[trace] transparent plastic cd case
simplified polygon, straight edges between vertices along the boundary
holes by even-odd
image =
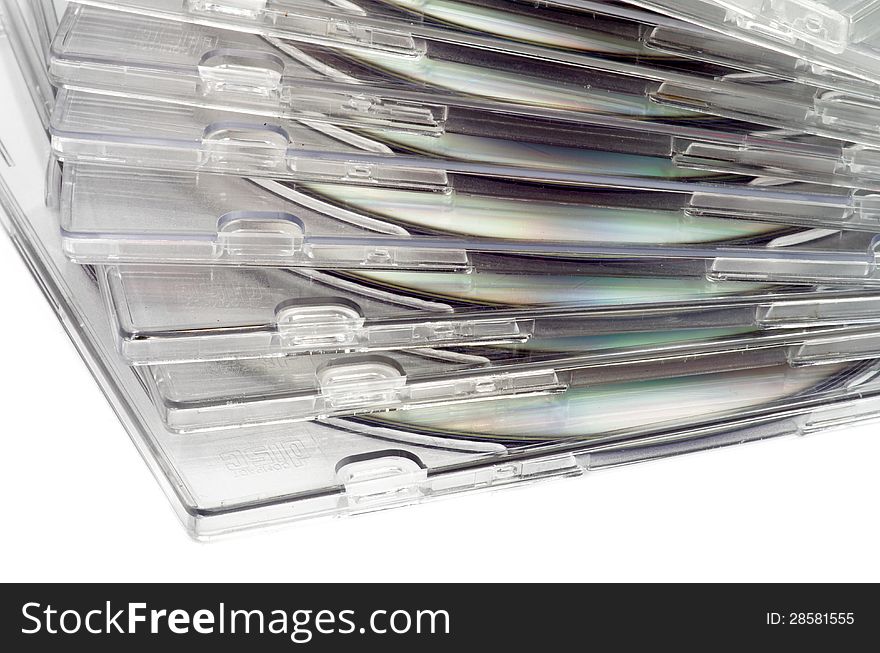
[[[228,108],[249,105],[261,111],[308,111],[342,120],[366,119],[376,125],[436,126],[447,104],[457,105],[463,99],[569,114],[597,113],[673,121],[705,119],[708,114],[785,129],[795,129],[847,141],[878,145],[877,118],[869,105],[880,96],[880,84],[814,68],[799,57],[759,48],[743,48],[741,42],[683,22],[610,3],[584,2],[574,9],[515,0],[396,0],[332,3],[319,0],[251,3],[162,0],[86,0],[88,7],[71,9],[53,46],[52,67],[54,78],[63,85]]]
[[[157,365],[141,368],[145,383],[168,429],[181,434],[392,411],[412,411],[464,402],[477,404],[502,400],[515,409],[519,398],[561,394],[552,403],[564,407],[568,396],[584,389],[600,398],[607,387],[626,383],[647,388],[671,377],[677,381],[696,375],[716,375],[741,370],[755,375],[759,369],[848,363],[880,356],[880,326],[857,328],[837,327],[808,332],[733,335],[725,337],[691,334],[676,347],[656,347],[657,341],[670,334],[608,335],[604,344],[586,354],[580,350],[585,341],[588,348],[597,338],[535,338],[519,344],[464,348],[420,349],[368,354],[316,354],[278,358]],[[728,392],[738,395],[733,386]]]
[[[767,365],[712,369],[683,368],[679,377],[671,365],[659,379],[633,378],[570,388],[562,392],[400,410],[290,424],[273,424],[184,435],[167,430],[143,380],[148,368],[130,366],[116,351],[116,335],[105,310],[96,275],[100,270],[70,262],[60,247],[58,187],[46,183],[51,151],[39,110],[39,93],[29,105],[27,82],[12,55],[35,62],[39,55],[27,47],[39,39],[7,38],[15,29],[8,17],[15,0],[0,0],[6,35],[0,36],[0,97],[26,99],[8,104],[7,118],[0,126],[0,219],[29,268],[187,530],[197,538],[211,538],[259,526],[271,526],[311,517],[355,514],[444,497],[467,491],[501,488],[544,479],[580,475],[588,471],[784,435],[809,433],[880,418],[880,367],[875,359],[856,361],[840,354],[840,340],[813,343],[818,365],[792,365],[790,348],[769,346]],[[818,315],[828,306],[816,304]]]
[[[534,274],[369,273],[299,270],[207,267],[110,266],[97,271],[121,355],[133,365],[284,356],[317,352],[374,352],[422,347],[476,346],[500,343],[526,343],[534,351],[573,346],[585,352],[621,349],[658,351],[688,341],[786,329],[880,322],[880,294],[876,291],[832,291],[806,287],[773,287],[742,282],[689,282],[674,278]]]
[[[475,80],[457,85],[464,90],[472,83],[481,88],[509,89],[504,103],[439,89],[429,78],[447,79],[451,72],[428,74],[424,83],[406,82],[384,70],[371,71],[361,62],[346,62],[338,51],[313,47],[307,52],[288,44],[272,44],[257,36],[141,17],[73,4],[54,42],[50,70],[55,83],[64,87],[152,101],[160,101],[276,119],[292,119],[358,128],[364,139],[433,156],[479,156],[490,162],[574,170],[587,165],[594,170],[640,177],[649,175],[691,180],[728,174],[761,175],[874,190],[880,189],[880,166],[873,160],[879,155],[863,146],[820,139],[792,139],[767,133],[766,127],[672,109],[653,103],[630,112],[623,98],[588,85],[540,84],[522,68],[484,83]],[[532,106],[521,106],[509,101],[517,92],[536,100]],[[474,74],[458,71],[465,80],[486,69],[474,65]]]
[[[842,160],[841,149],[823,144],[783,143],[716,133],[714,143],[671,139],[669,134],[655,136],[648,125],[642,128],[629,152],[629,140],[620,142],[614,130],[609,133],[579,125],[549,125],[493,134],[490,123],[488,133],[465,133],[434,136],[336,125],[320,121],[244,116],[238,113],[62,89],[51,118],[53,144],[61,158],[137,167],[174,169],[345,183],[359,183],[442,189],[451,174],[479,174],[563,184],[601,185],[654,189],[670,192],[710,192],[715,186],[749,185],[757,176],[779,183],[779,177],[804,177],[847,185],[873,185],[876,151],[856,148]],[[743,149],[752,141],[756,150]]]
[[[186,171],[161,171],[69,162],[64,167],[61,189],[61,227],[63,248],[73,260],[83,263],[170,263],[279,266],[283,267],[464,270],[499,265],[484,253],[578,254],[587,244],[727,247],[744,252],[760,247],[780,252],[799,243],[827,242],[835,228],[866,233],[848,236],[851,246],[867,246],[878,227],[878,196],[837,190],[798,192],[789,185],[772,187],[708,185],[675,192],[636,182],[620,189],[596,186],[573,188],[537,183],[515,183],[495,177],[461,175],[449,180],[446,188],[415,189],[239,177]]]

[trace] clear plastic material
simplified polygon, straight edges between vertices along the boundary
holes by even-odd
[[[739,39],[800,60],[817,76],[828,80],[817,84],[844,93],[837,101],[851,105],[851,117],[854,121],[866,119],[871,110],[876,111],[880,73],[880,42],[878,5],[872,1],[864,5],[864,14],[858,8],[858,3],[850,3],[846,0],[829,2],[806,0],[772,0],[753,2],[722,0],[628,0],[628,2],[716,31],[728,37]],[[850,17],[862,17],[861,27],[851,31],[854,25],[845,18],[850,8],[857,9]],[[841,119],[846,120],[846,113],[841,112]]]
[[[751,208],[768,198],[771,211],[787,204],[761,185],[708,183],[656,180],[649,182],[626,177],[559,172],[389,152],[365,141],[363,136],[332,125],[318,126],[289,121],[282,124],[243,122],[220,112],[160,104],[148,106],[132,100],[62,91],[51,124],[53,151],[67,163],[114,163],[127,167],[236,174],[306,182],[327,182],[447,191],[452,175],[502,177],[530,181],[536,177],[564,185],[583,185],[618,189],[649,188],[662,193],[696,193],[700,198],[719,197],[745,199]],[[509,268],[513,263],[494,254],[507,253],[576,258],[589,274],[607,274],[612,267],[631,275],[637,272],[699,278],[805,283],[880,284],[873,234],[849,232],[839,234],[816,230],[768,238],[757,245],[655,245],[622,236],[599,241],[589,234],[541,240],[525,232],[521,238],[483,238],[472,241],[470,250],[487,256],[470,255],[470,267],[485,270]],[[785,199],[814,206],[828,197],[809,189],[782,195]],[[389,243],[379,238],[379,251]],[[393,268],[394,260],[381,262]]]
[[[434,43],[444,41],[471,48],[504,50],[519,55],[577,61],[601,60],[608,55],[631,54],[633,44],[640,43],[645,32],[656,26],[677,27],[674,23],[653,17],[648,13],[629,10],[613,4],[594,3],[594,10],[588,16],[568,11],[563,3],[545,3],[539,9],[531,2],[500,0],[365,0],[338,2],[330,0],[174,0],[75,0],[81,3],[144,16],[239,31],[305,43],[315,43],[348,50],[413,58],[429,53]]]
[[[781,40],[790,42],[803,41],[824,50],[837,53],[843,52],[847,46],[869,38],[880,32],[880,2],[876,0],[709,0],[729,11],[727,19],[742,28],[773,35]],[[572,8],[587,12],[602,12],[603,0],[545,0],[547,5]]]
[[[420,293],[419,275],[360,275],[349,273],[238,268],[123,266],[101,269],[97,275],[107,303],[122,356],[133,364],[168,363],[281,356],[317,352],[372,352],[420,347],[463,346],[527,342],[536,350],[575,346],[586,352],[619,349],[673,350],[689,340],[718,338],[736,334],[840,324],[868,324],[880,321],[880,293],[859,291],[827,291],[805,288],[776,290],[747,283],[725,282],[690,284],[678,279],[532,275],[425,275]],[[431,296],[430,288],[445,288],[447,296]]]
[[[68,166],[65,171],[61,201],[63,246],[72,259],[82,263],[131,262],[220,263],[235,265],[463,270],[470,269],[469,250],[472,244],[462,238],[444,238],[410,233],[405,228],[324,202],[317,198],[274,182],[207,175],[143,173],[104,167]]]
[[[531,107],[467,94],[467,88],[481,69],[427,72],[424,84],[404,81],[378,65],[345,60],[339,52],[316,46],[304,51],[289,44],[268,42],[257,36],[128,15],[91,7],[72,5],[54,42],[50,71],[56,84],[66,87],[279,119],[294,119],[363,128],[362,135],[382,142],[382,131],[405,132],[402,136],[387,135],[391,146],[430,154],[493,153],[498,162],[518,162],[530,155],[536,165],[548,166],[556,159],[558,168],[602,167],[639,177],[665,170],[668,177],[698,178],[712,172],[750,175],[771,174],[776,177],[859,188],[880,189],[880,163],[873,161],[877,154],[860,145],[825,142],[808,143],[760,134],[766,128],[663,108],[655,103],[631,112],[621,95],[615,109],[613,92],[597,90],[595,83],[536,86],[535,78],[522,69],[475,86],[502,89],[537,100]],[[455,73],[463,77],[457,93],[441,87]]]
[[[256,427],[182,437],[165,429],[142,383],[141,374],[119,357],[91,268],[70,263],[59,248],[57,196],[45,203],[44,169],[50,154],[39,118],[27,103],[12,103],[0,134],[9,154],[0,164],[0,219],[35,278],[188,532],[203,540],[259,526],[271,526],[307,518],[346,515],[411,504],[468,491],[508,487],[543,479],[573,476],[608,467],[779,436],[809,433],[880,418],[880,385],[876,360],[855,364],[764,367],[754,372],[742,371],[694,376],[671,383],[607,386],[611,394],[554,394],[377,414],[371,416]],[[4,39],[0,36],[0,97],[25,97],[27,92]]]
[[[661,192],[634,182],[631,188],[615,192],[605,188],[572,188],[525,183],[517,184],[491,178],[457,177],[447,189],[397,189],[356,185],[287,182],[268,178],[244,178],[192,172],[137,170],[73,162],[65,166],[61,196],[63,248],[73,260],[83,263],[171,263],[278,266],[283,267],[470,270],[476,252],[538,253],[573,252],[586,243],[594,244],[738,246],[761,243],[775,247],[816,240],[824,233],[815,228],[841,228],[873,233],[878,227],[873,195],[843,192],[805,193],[756,189],[742,193],[713,192],[713,186],[702,186],[703,192]]]
[[[48,128],[49,118],[54,102],[54,90],[45,72],[47,65],[47,52],[40,47],[40,35],[47,45],[48,38],[47,31],[41,28],[38,18],[48,15],[40,10],[42,5],[35,11],[29,11],[27,0],[4,0],[0,5],[0,12],[5,28],[5,34],[9,41],[11,52],[18,64],[22,74],[27,79],[27,91],[44,126]]]
[[[799,56],[740,46],[738,41],[678,21],[608,3],[583,2],[585,11],[537,8],[530,2],[507,0],[394,0],[356,3],[266,2],[250,11],[228,10],[227,2],[179,2],[175,0],[89,0],[86,4],[118,10],[116,14],[81,12],[82,27],[73,11],[55,44],[54,73],[57,80],[74,87],[103,88],[144,96],[162,95],[217,107],[217,103],[250,105],[260,110],[313,110],[345,120],[367,116],[373,124],[435,125],[449,95],[568,113],[597,113],[674,120],[709,114],[878,146],[876,115],[870,109],[880,97],[880,84],[811,65]],[[160,19],[149,33],[131,33],[131,41],[116,38],[132,30],[125,13],[137,14],[139,20]],[[303,91],[290,94],[287,74],[307,68]],[[206,26],[244,32],[238,35],[207,30]],[[352,98],[352,83],[365,84],[361,94]],[[408,103],[394,89],[415,92]],[[320,90],[314,83],[327,75]],[[189,34],[178,42],[175,32]],[[167,19],[187,23],[175,27]]]
[[[778,370],[785,366],[838,365],[880,356],[880,328],[873,326],[856,329],[839,327],[806,332],[749,335],[683,340],[678,347],[651,347],[663,334],[643,334],[641,347],[618,347],[629,339],[638,342],[640,336],[608,335],[607,351],[580,352],[581,338],[533,339],[520,344],[463,349],[427,349],[367,354],[313,354],[306,356],[161,365],[142,368],[143,378],[167,427],[180,434],[392,411],[413,411],[461,402],[479,403],[503,400],[510,404],[511,398],[561,394],[553,403],[563,407],[571,401],[565,396],[587,391],[598,398],[606,394],[605,387],[628,383],[646,388],[672,380],[685,383],[692,375],[726,376],[742,369],[745,377],[760,377],[762,367]],[[754,389],[732,387],[728,390],[736,397]],[[608,420],[623,422],[630,418],[608,412]],[[833,375],[818,371],[819,378]]]
[[[777,142],[717,134],[714,142],[664,136],[649,142],[651,134],[637,135],[643,154],[618,151],[630,143],[601,128],[557,124],[555,129],[528,129],[499,134],[452,134],[439,137],[338,126],[326,122],[245,116],[238,113],[93,94],[74,90],[61,90],[50,125],[55,151],[65,160],[178,170],[193,170],[306,181],[380,185],[444,190],[453,174],[475,174],[531,181],[658,190],[664,192],[723,193],[725,188],[743,187],[738,195],[755,195],[746,188],[764,175],[775,181],[780,177],[802,177],[873,186],[871,179],[880,168],[873,149],[854,147],[844,156],[839,148],[822,145]]]
[[[880,32],[880,2],[876,0],[718,0],[718,4],[738,14],[737,23],[743,27],[777,34],[779,38],[803,41],[830,52],[841,53],[850,45],[866,40]]]

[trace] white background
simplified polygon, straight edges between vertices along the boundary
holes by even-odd
[[[443,581],[793,580],[845,581],[880,580],[878,501],[880,444],[876,425],[800,438],[793,437],[703,453],[488,494],[473,494],[434,503],[351,518],[317,521],[206,544],[191,542],[5,235],[0,234],[0,273],[3,307],[0,311],[0,408],[2,523],[0,542],[0,580],[169,581],[337,581],[360,580]]]

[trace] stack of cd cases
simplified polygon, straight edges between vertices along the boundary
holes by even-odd
[[[350,514],[777,436],[815,432],[880,416],[880,91],[879,0],[682,1],[502,0],[80,0],[69,2],[2,0],[2,92],[11,113],[0,129],[0,210],[9,233],[189,532],[201,538],[316,516]]]

